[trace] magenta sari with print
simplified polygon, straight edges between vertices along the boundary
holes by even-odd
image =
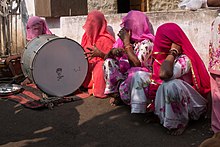
[[[193,73],[192,78],[193,83],[192,85],[202,96],[206,97],[207,95],[210,91],[210,82],[209,78],[210,78],[205,66],[202,60],[198,54],[185,34],[179,26],[174,23],[167,23],[165,24],[160,26],[157,31],[156,35],[155,40],[157,40],[154,45],[153,54],[154,59],[155,57],[155,61],[153,64],[153,80],[161,85],[162,81],[159,77],[159,72],[161,63],[164,61],[170,49],[172,43],[175,43],[181,46],[183,51],[183,54],[187,55],[191,61]],[[161,53],[165,53],[166,54],[161,54]]]
[[[169,129],[174,129],[186,127],[190,119],[196,120],[206,111],[207,103],[206,97],[210,89],[210,85],[209,76],[207,71],[203,62],[193,47],[185,34],[181,28],[177,24],[171,23],[167,23],[160,26],[157,31],[155,38],[155,45],[153,51],[153,55],[155,60],[153,64],[153,80],[160,85],[156,92],[155,105],[155,113],[160,119],[161,124],[165,127]],[[169,52],[172,43],[175,43],[182,47],[183,54],[176,58],[173,70],[173,77],[167,81],[163,81],[159,78],[159,74],[160,66],[165,59]]]
[[[104,63],[104,67],[106,84],[105,92],[106,94],[119,93],[121,98],[124,102],[126,104],[131,106],[131,113],[146,113],[148,97],[148,88],[150,81],[152,65],[152,57],[151,55],[153,48],[154,35],[150,32],[149,23],[148,17],[142,12],[134,10],[132,10],[124,17],[121,24],[122,29],[123,27],[131,32],[131,40],[135,55],[137,56],[141,63],[141,67],[131,67],[129,63],[126,55],[122,56],[121,58],[117,60],[108,58]],[[113,46],[115,48],[124,48],[123,41],[119,38]]]

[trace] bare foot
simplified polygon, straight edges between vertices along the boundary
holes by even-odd
[[[112,106],[116,106],[114,102],[115,102],[115,98],[110,98],[109,102],[111,105]]]
[[[122,101],[120,98],[117,98],[111,97],[109,101],[112,107],[113,106],[118,106],[124,103]]]
[[[180,135],[185,131],[186,127],[182,127],[177,129],[172,129],[167,132],[169,135],[178,136]]]
[[[27,78],[20,84],[22,85],[26,85],[31,83],[31,81]]]

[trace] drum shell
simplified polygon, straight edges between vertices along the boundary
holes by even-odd
[[[75,41],[68,38],[63,38],[53,35],[42,35],[37,37],[29,42],[25,48],[21,61],[22,69],[24,75],[34,82],[38,87],[40,89],[49,95],[56,96],[64,96],[68,95],[72,93],[80,87],[86,76],[88,68],[88,62],[85,58],[84,51],[82,47]],[[59,74],[60,70],[63,72],[63,75]]]
[[[32,72],[33,68],[33,61],[36,55],[41,48],[49,41],[60,37],[57,36],[55,35],[41,35],[43,36],[37,37],[28,42],[26,46],[23,54],[22,57],[21,61],[23,74],[31,80],[33,81],[33,76]]]

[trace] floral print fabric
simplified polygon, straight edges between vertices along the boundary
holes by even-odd
[[[151,41],[147,40],[143,40],[143,41],[136,43],[133,44],[134,52],[137,56],[138,58],[141,62],[142,67],[136,67],[124,66],[121,64],[128,64],[128,60],[124,56],[118,60],[111,59],[109,58],[105,60],[104,65],[105,79],[106,83],[105,94],[120,93],[121,98],[126,104],[131,105],[131,112],[134,113],[145,113],[146,111],[147,99],[146,95],[148,90],[148,86],[150,82],[151,72],[152,59],[151,55],[153,47],[153,43]],[[122,69],[122,67],[126,67],[128,69]]]
[[[210,79],[211,83],[212,104],[212,118],[211,122],[212,126],[212,130],[216,133],[220,131],[220,90],[220,49],[220,14],[214,21],[212,24],[211,29],[211,37],[209,49],[209,70],[211,75]]]
[[[211,29],[211,38],[209,46],[209,66],[208,68],[210,72],[216,74],[220,74],[220,42],[219,44],[220,40],[220,16],[218,16],[214,21],[212,24]]]
[[[206,99],[201,96],[190,84],[192,84],[191,73],[191,63],[189,58],[185,55],[180,55],[175,61],[174,70],[174,74],[171,80],[167,81],[164,81],[159,87],[156,94],[155,105],[155,113],[160,119],[161,123],[165,127],[169,129],[173,129],[183,127],[185,127],[190,119],[192,119],[197,120],[200,116],[200,115],[206,111],[206,103],[207,103]]]

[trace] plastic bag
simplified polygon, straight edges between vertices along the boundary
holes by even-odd
[[[179,3],[178,7],[182,9],[197,10],[198,9],[207,7],[207,0],[184,0],[180,3]]]

